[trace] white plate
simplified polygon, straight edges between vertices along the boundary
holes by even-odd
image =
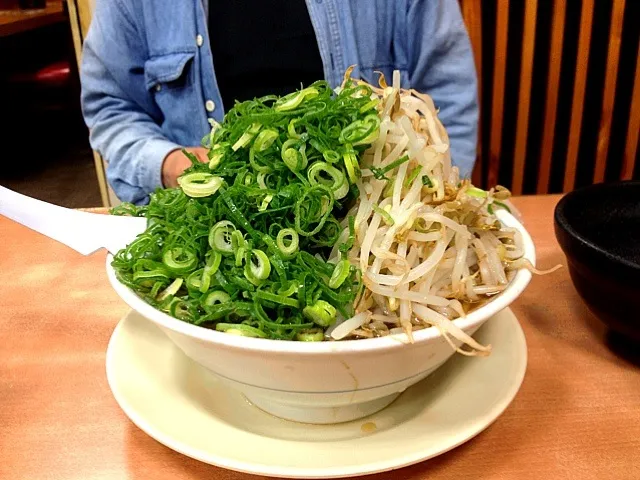
[[[514,398],[524,378],[527,360],[526,341],[517,320],[510,310],[505,310],[491,319],[474,335],[481,343],[494,345],[490,356],[470,358],[456,355],[429,377],[406,391],[389,407],[365,419],[336,425],[305,425],[278,419],[249,404],[241,394],[229,389],[188,358],[151,322],[132,312],[120,321],[113,334],[107,351],[107,378],[116,400],[129,418],[140,428],[159,442],[185,455],[213,465],[249,473],[292,478],[335,478],[383,472],[417,463],[448,451],[472,438],[496,420]]]

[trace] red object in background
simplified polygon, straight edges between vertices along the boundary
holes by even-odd
[[[33,75],[35,82],[42,85],[59,86],[65,85],[69,83],[71,69],[68,61],[60,61],[42,68]]]
[[[58,61],[34,72],[26,73],[22,72],[14,74],[9,77],[9,84],[30,84],[39,87],[62,87],[69,84],[70,80],[71,70],[70,65],[68,61]]]

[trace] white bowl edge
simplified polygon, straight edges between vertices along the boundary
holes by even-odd
[[[119,282],[111,263],[113,256],[108,254],[106,260],[107,275],[112,286],[118,295],[133,309],[160,326],[184,335],[224,347],[263,352],[302,354],[348,354],[364,351],[385,350],[405,347],[404,334],[369,339],[347,340],[332,342],[310,342],[278,341],[230,335],[184,322],[154,308],[126,286]],[[524,291],[533,276],[527,269],[520,269],[505,290],[483,306],[471,312],[465,317],[454,320],[454,324],[461,329],[466,330],[478,325],[510,305]],[[504,210],[498,210],[495,215],[507,227],[516,228],[522,236],[524,247],[524,257],[535,266],[536,260],[535,247],[529,234],[521,223],[512,215]],[[441,336],[440,332],[435,328],[428,328],[414,332],[414,344],[418,345],[424,342],[431,341]]]

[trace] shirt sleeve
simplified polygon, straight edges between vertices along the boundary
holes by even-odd
[[[141,103],[141,98],[150,101],[150,95],[145,86],[144,73],[143,40],[120,1],[97,0],[92,22],[84,44],[81,68],[81,102],[83,114],[90,131],[90,141],[92,148],[98,151],[107,162],[107,178],[116,194],[121,200],[140,204],[148,202],[148,194],[162,185],[161,178],[162,163],[166,155],[180,146],[166,139],[161,129]]]
[[[410,63],[409,74],[411,87],[430,95],[439,111],[439,117],[447,130],[450,140],[453,165],[459,166],[461,177],[470,177],[475,162],[478,130],[478,104],[477,79],[472,51],[469,38],[461,16],[458,0],[410,0],[408,11],[408,29],[410,52]]]

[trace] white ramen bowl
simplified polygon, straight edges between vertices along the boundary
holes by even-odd
[[[392,402],[407,388],[423,379],[443,364],[455,352],[435,327],[414,332],[414,343],[409,343],[406,335],[400,334],[377,338],[328,342],[304,342],[282,341],[236,336],[197,326],[178,320],[154,308],[117,280],[109,254],[106,266],[109,279],[114,289],[130,307],[160,328],[182,352],[224,382],[243,393],[250,402],[272,415],[294,421],[317,424],[339,423],[368,416],[384,408]],[[525,289],[531,278],[531,272],[522,268],[504,291],[482,306],[453,323],[471,336],[486,321],[512,303]],[[535,265],[535,248],[530,236],[521,224],[508,212],[501,210],[496,213],[505,226],[517,228],[523,236],[525,257]]]

